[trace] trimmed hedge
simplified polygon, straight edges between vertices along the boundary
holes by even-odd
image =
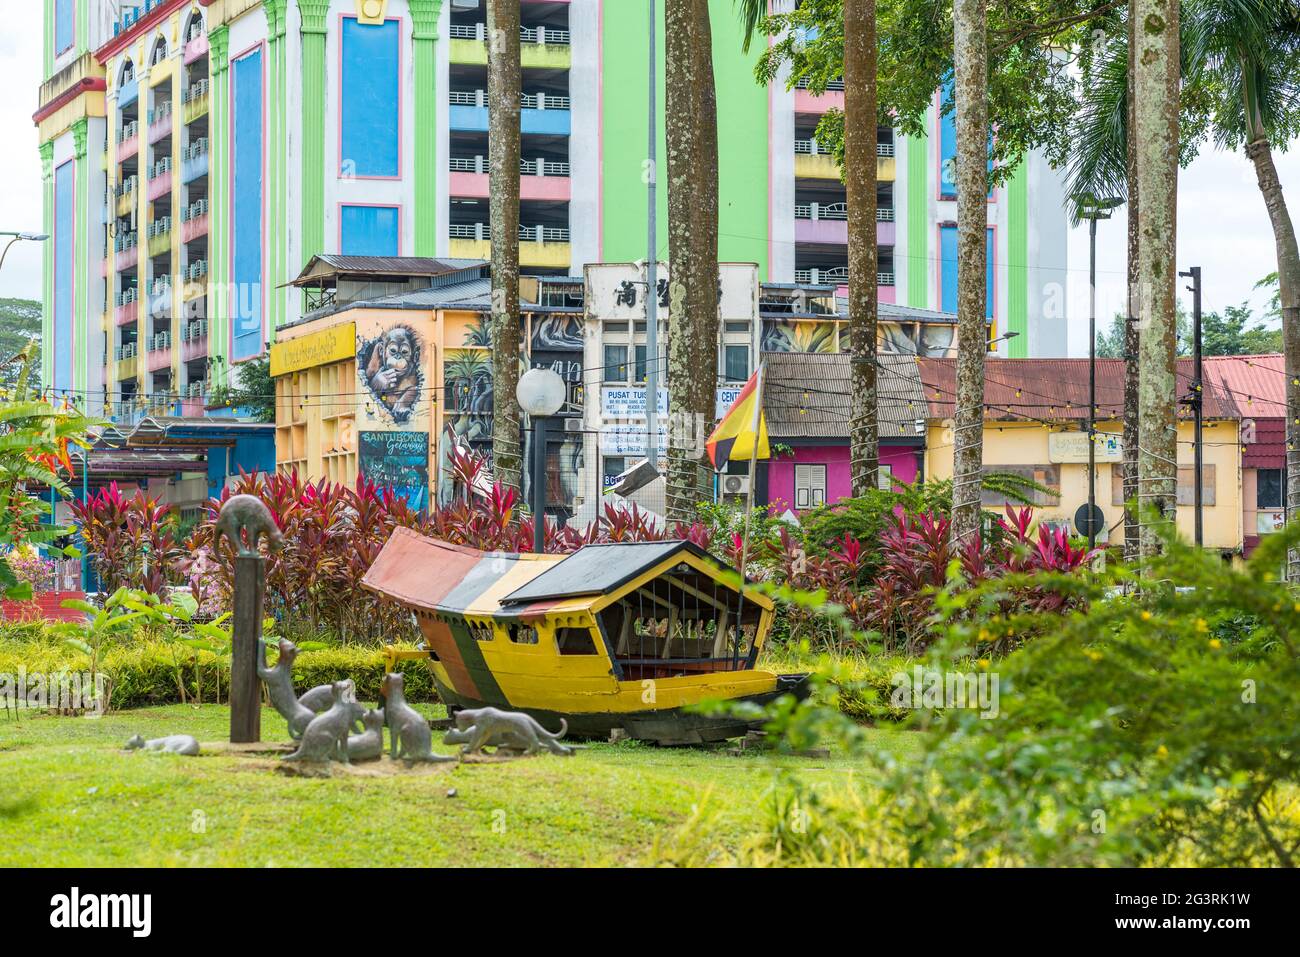
[[[226,701],[229,691],[229,660],[176,642],[138,638],[102,647],[98,669],[108,676],[110,708],[117,709],[182,702],[181,687],[187,701]],[[301,693],[315,686],[349,678],[354,679],[361,702],[376,701],[384,671],[382,650],[372,647],[342,646],[314,651],[301,651],[294,664],[295,686]],[[0,635],[0,672],[16,676],[21,668],[28,673],[89,672],[90,657],[47,635],[14,634],[15,629],[7,628]],[[407,697],[413,701],[437,701],[427,665],[408,663],[405,685]]]

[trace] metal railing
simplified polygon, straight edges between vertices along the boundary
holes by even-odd
[[[569,110],[572,102],[568,96],[543,93],[523,94],[521,98],[521,109],[556,110]],[[448,92],[449,103],[453,105],[463,105],[479,107],[485,107],[487,103],[486,91],[480,89],[471,91],[453,90]]]
[[[566,162],[539,158],[535,160],[522,159],[520,165],[521,175],[551,176],[570,176],[570,164]],[[449,170],[457,172],[486,173],[488,169],[488,157],[477,155],[472,157],[449,157]]]
[[[848,282],[848,267],[840,267],[795,269],[795,283],[811,285],[840,284]],[[893,271],[878,271],[877,286],[892,286],[896,283]]]
[[[135,303],[139,301],[139,296],[138,287],[131,286],[115,295],[115,305],[119,307]]]
[[[119,198],[134,192],[137,188],[138,184],[138,175],[133,174],[114,187],[114,195]]]
[[[164,275],[153,280],[150,286],[150,296],[155,297],[170,294],[172,287],[171,280],[169,275]]]
[[[156,333],[149,339],[148,346],[148,351],[152,352],[165,350],[170,348],[172,343],[171,334],[170,330],[164,330]]]
[[[528,226],[520,225],[518,234],[520,241],[533,242],[568,242],[570,238],[570,230],[566,227]],[[458,238],[480,240],[490,240],[490,226],[486,223],[474,223],[470,224],[449,224],[449,238]]]
[[[164,175],[172,169],[172,162],[170,156],[164,156],[153,164],[148,167],[148,178],[152,180]]]
[[[843,91],[845,87],[843,80],[831,80],[826,83],[825,88],[828,91]],[[800,77],[796,83],[796,89],[806,90],[811,88],[811,81],[806,77]]]
[[[148,121],[150,125],[172,116],[172,102],[168,100],[160,103],[153,109],[148,112]]]
[[[566,29],[540,25],[536,27],[520,26],[520,42],[543,45],[568,45],[570,41],[570,32]],[[451,39],[466,39],[486,41],[486,26],[483,22],[472,24],[450,24],[449,35]]]
[[[115,357],[118,361],[137,357],[137,343],[132,342],[121,345],[115,351]]]
[[[162,216],[147,225],[146,230],[147,237],[152,238],[170,233],[172,228],[172,220],[170,216]]]
[[[182,337],[183,341],[188,342],[196,341],[205,338],[208,333],[208,325],[207,320],[199,319],[201,320],[194,320],[184,325],[182,329]]]
[[[186,270],[186,278],[189,280],[196,280],[205,277],[208,272],[208,264],[206,260],[200,259],[190,263]]]
[[[795,219],[812,220],[847,220],[847,203],[822,204],[814,203],[796,204],[794,208]],[[895,218],[895,211],[893,207],[878,206],[876,212],[876,222],[893,222]]]
[[[122,124],[117,136],[117,142],[122,143],[138,135],[138,120],[132,120]]]
[[[209,212],[209,201],[205,198],[200,198],[189,205],[182,210],[181,217],[183,222],[187,222],[201,217],[205,215]]]
[[[197,81],[182,92],[182,103],[187,104],[203,97],[209,93],[210,85],[210,81],[206,78]]]
[[[794,144],[794,150],[795,154],[816,155],[831,155],[814,139],[795,139]],[[878,157],[891,157],[895,155],[895,145],[892,143],[878,142],[876,151]]]
[[[186,147],[182,154],[182,160],[192,160],[208,153],[209,146],[209,139],[206,137],[202,137],[195,140]]]
[[[118,235],[114,241],[114,248],[116,252],[122,252],[138,246],[138,232],[133,231],[128,233]]]

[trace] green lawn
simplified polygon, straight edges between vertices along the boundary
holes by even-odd
[[[766,791],[778,767],[792,767],[815,781],[840,781],[853,769],[849,761],[690,749],[663,749],[633,744],[592,744],[571,758],[544,756],[490,764],[451,764],[391,773],[364,767],[324,779],[290,776],[276,770],[277,757],[206,753],[194,758],[119,750],[130,734],[192,733],[203,742],[220,742],[228,736],[228,710],[223,706],[173,706],[115,713],[96,720],[21,712],[17,719],[0,714],[0,776],[7,783],[0,801],[0,866],[130,866],[587,865],[639,863],[655,839],[666,840],[704,793],[721,813],[717,826],[724,844],[742,839],[762,818]],[[884,728],[872,731],[875,746],[904,752],[917,746],[913,733]],[[263,715],[263,740],[287,741],[284,722],[269,709]]]

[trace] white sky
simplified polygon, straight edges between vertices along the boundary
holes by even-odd
[[[1251,291],[1255,281],[1276,268],[1272,232],[1250,163],[1242,155],[1219,153],[1208,146],[1179,179],[1179,270],[1199,264],[1203,272],[1205,310],[1210,311],[1251,298],[1259,306],[1263,297]],[[0,230],[41,231],[42,189],[37,130],[31,119],[41,78],[40,5],[26,4],[21,15],[14,4],[6,4],[6,22],[0,29],[0,101]],[[1105,329],[1123,301],[1126,246],[1126,219],[1123,208],[1098,228],[1098,325]],[[1069,307],[1071,355],[1081,355],[1087,352],[1088,235],[1085,226],[1072,231],[1069,241],[1070,273]],[[13,246],[0,273],[0,296],[40,298],[42,261],[40,244],[21,242]],[[1300,151],[1275,155],[1284,191],[1300,226]],[[31,18],[29,25],[13,22]]]

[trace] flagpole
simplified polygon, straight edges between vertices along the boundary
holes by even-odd
[[[760,361],[755,390],[755,410],[753,422],[753,436],[749,466],[749,481],[747,490],[741,558],[739,571],[741,575],[740,592],[735,638],[733,642],[733,671],[737,662],[743,617],[746,577],[745,570],[747,565],[754,491],[756,480],[756,466],[763,406],[764,366]]]

